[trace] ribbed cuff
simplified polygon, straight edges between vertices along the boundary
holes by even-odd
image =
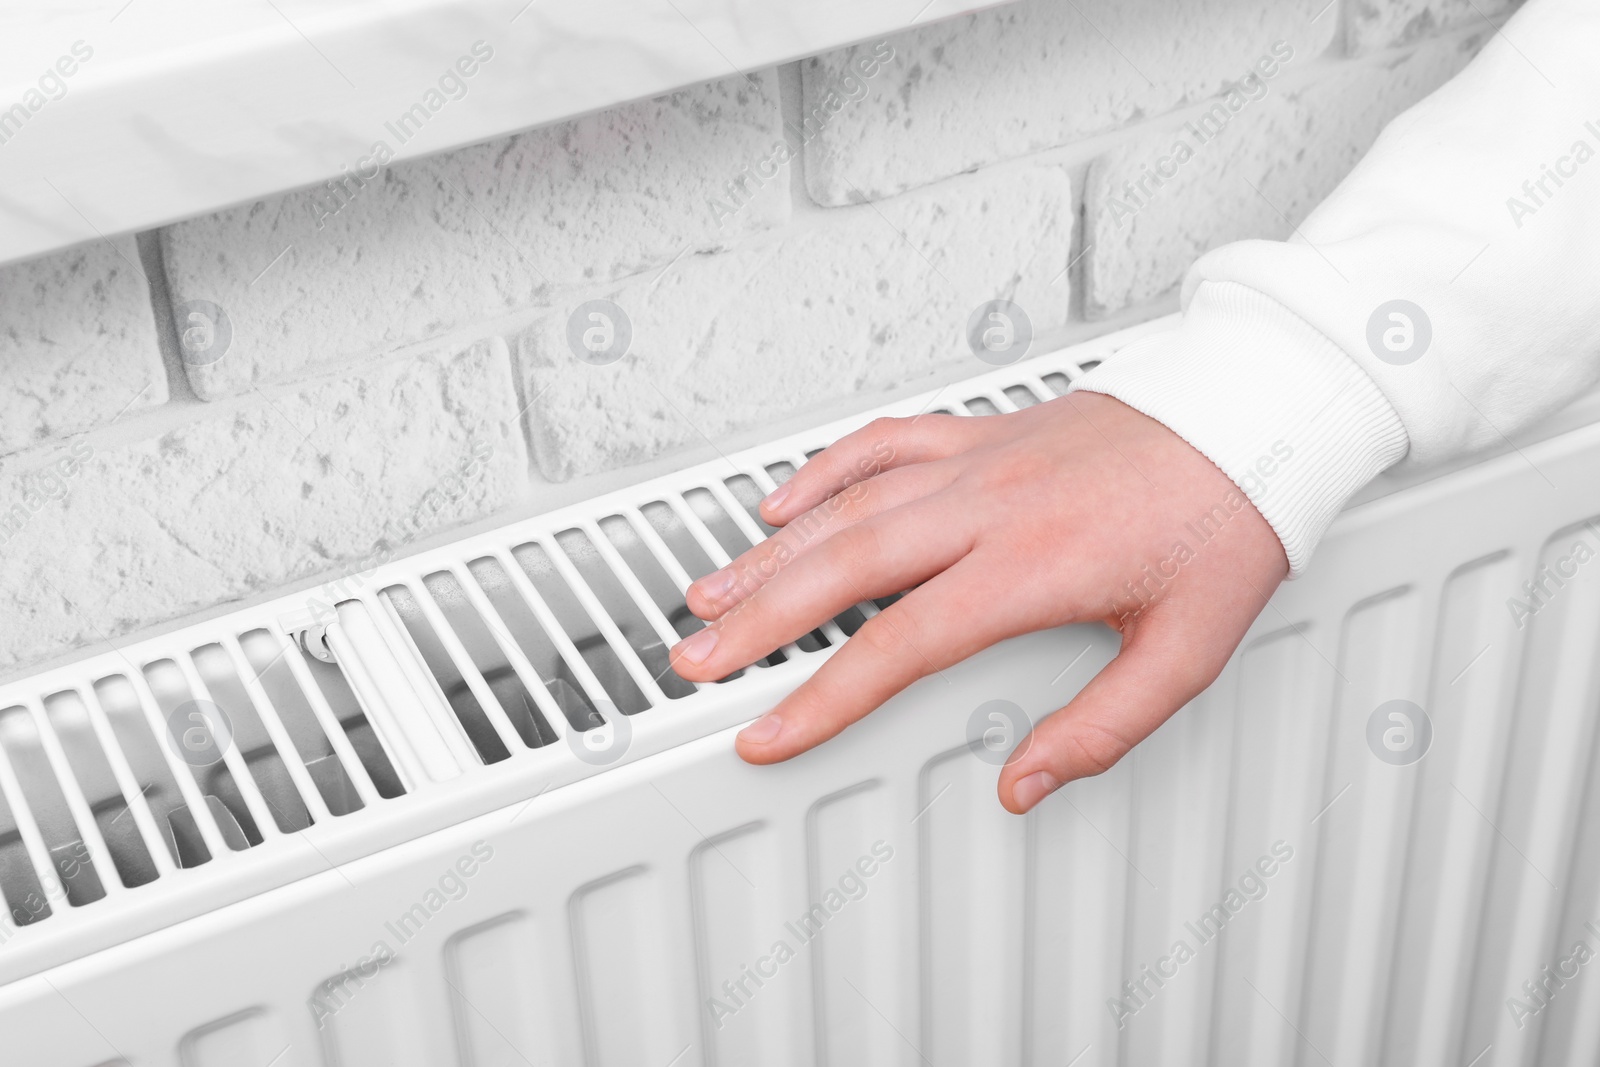
[[[1324,532],[1348,499],[1371,479],[1405,455],[1409,442],[1401,420],[1367,373],[1330,340],[1286,308],[1257,291],[1233,282],[1207,282],[1198,287],[1178,327],[1130,344],[1093,369],[1072,387],[1112,396],[1169,427],[1227,474],[1271,525],[1283,544],[1292,577],[1299,577]]]

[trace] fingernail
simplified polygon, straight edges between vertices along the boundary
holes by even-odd
[[[765,744],[776,738],[782,729],[782,723],[777,714],[769,714],[756,720],[739,733],[739,739],[753,744]]]
[[[706,627],[678,644],[675,650],[675,656],[694,664],[703,663],[712,652],[718,640],[718,633],[714,628]]]
[[[719,600],[731,590],[736,578],[730,569],[723,569],[711,573],[697,580],[694,584],[698,591],[704,598],[714,601]]]
[[[784,483],[778,487],[764,499],[763,506],[770,511],[775,511],[788,496],[791,487],[789,483]]]
[[[1060,784],[1048,771],[1039,771],[1028,775],[1018,781],[1013,788],[1013,795],[1017,805],[1025,811],[1030,810],[1045,797],[1059,788]]]

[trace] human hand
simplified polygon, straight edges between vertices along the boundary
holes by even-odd
[[[737,750],[750,763],[786,761],[830,738],[914,682],[1008,637],[1074,622],[1102,621],[1121,632],[1121,652],[1067,706],[1040,721],[1003,767],[997,790],[1003,806],[1020,815],[1067,781],[1103,772],[1214,680],[1288,569],[1279,538],[1229,478],[1171,430],[1109,396],[1079,392],[1008,414],[979,417],[939,415],[877,420],[816,455],[760,506],[776,535],[689,587],[687,606],[710,624],[672,649],[673,668],[686,679],[709,682],[751,663],[860,601],[912,590],[862,626],[810,679],[738,735]]]

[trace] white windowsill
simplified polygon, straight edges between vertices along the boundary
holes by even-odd
[[[993,4],[958,0],[816,0],[781,4],[767,0],[331,0],[109,0],[7,6],[0,13],[0,212],[0,264],[114,234],[137,231],[327,179],[358,163],[382,138],[401,160],[448,150],[741,71],[758,69]],[[386,126],[414,105],[480,40],[494,55],[465,80],[465,94],[446,103],[404,144]],[[48,74],[63,56],[74,73],[55,79]],[[83,63],[71,59],[77,41],[93,55]],[[13,105],[42,104],[18,121]]]

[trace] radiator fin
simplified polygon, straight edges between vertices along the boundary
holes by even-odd
[[[584,1061],[602,1067],[624,1067],[644,1063],[671,1062],[699,1038],[682,1009],[692,989],[682,980],[690,971],[676,955],[670,932],[684,911],[673,907],[664,873],[643,867],[619,872],[575,892],[571,905],[572,950],[583,1011]]]
[[[443,998],[440,990],[430,984],[426,991],[419,987],[418,962],[401,949],[385,962],[373,957],[325,980],[312,994],[313,1010],[320,1031],[327,1067],[424,1067],[431,1062],[423,1052],[433,1038],[420,1023],[431,1003]]]
[[[1071,796],[1071,802],[1045,805],[1028,820],[1031,851],[1027,864],[1030,945],[1024,1037],[1031,1063],[1074,1063],[1074,1067],[1111,1067],[1117,1063],[1120,1031],[1106,1001],[1118,995],[1125,964],[1124,935],[1133,880],[1141,878],[1130,863],[1132,764],[1125,763],[1086,783]],[[1109,658],[1101,647],[1078,665],[1092,671]]]
[[[1491,1042],[1513,1061],[1532,1062],[1542,1032],[1570,1015],[1590,974],[1563,989],[1552,982],[1534,997],[1521,989],[1522,980],[1538,991],[1579,937],[1600,944],[1581,924],[1600,917],[1592,896],[1577,896],[1573,881],[1591,847],[1592,832],[1580,835],[1581,800],[1592,786],[1597,728],[1600,724],[1600,582],[1586,569],[1570,570],[1573,543],[1593,541],[1594,519],[1560,531],[1528,556],[1543,591],[1537,613],[1525,619],[1523,661],[1505,755],[1508,780],[1523,785],[1503,792],[1498,812],[1489,812],[1497,835],[1497,857],[1489,882],[1483,938],[1473,970],[1479,979],[1467,1025],[1466,1047],[1474,1052]],[[1512,996],[1534,1011],[1517,1020],[1508,1007]],[[1570,901],[1574,920],[1563,924],[1565,902]],[[1546,576],[1568,574],[1559,584]]]
[[[911,814],[895,803],[882,782],[874,780],[859,783],[820,799],[808,811],[806,898],[798,912],[786,917],[785,934],[812,969],[818,1063],[836,1067],[863,1062],[897,1064],[907,1061],[906,1039],[917,1040],[919,1005],[912,995],[916,944],[912,930],[885,920],[889,900],[914,901],[896,893],[894,856],[884,864],[885,848],[898,855],[902,869],[913,856]],[[861,878],[857,865],[860,861],[885,868],[866,885],[864,900],[873,900],[876,906],[865,910],[850,900],[842,881]],[[916,916],[915,906],[905,909],[907,916]]]
[[[804,1064],[795,1045],[806,1036],[795,1032],[795,1022],[809,1014],[809,963],[787,929],[777,863],[780,847],[774,827],[751,823],[707,838],[689,857],[699,994],[698,1005],[707,1063],[720,1067],[758,1063],[779,1066]]]
[[[1425,691],[1428,657],[1416,640],[1432,612],[1414,589],[1389,591],[1351,611],[1342,622],[1332,728],[1326,748],[1328,796],[1349,786],[1348,794],[1317,822],[1316,883],[1311,899],[1312,919],[1308,953],[1324,961],[1302,990],[1301,1028],[1306,1045],[1337,1062],[1373,1062],[1377,1057],[1396,924],[1403,859],[1411,827],[1411,811],[1417,776],[1413,767],[1388,765],[1374,758],[1368,746],[1368,716],[1391,700],[1404,699],[1419,707],[1429,702]]]
[[[183,1067],[236,1067],[241,1064],[266,1064],[274,1061],[285,1062],[285,1053],[293,1052],[277,1021],[270,1014],[256,1010],[250,1010],[199,1028],[185,1036],[180,1045],[180,1056]]]
[[[1434,733],[1432,749],[1416,768],[1416,795],[1401,898],[1384,1041],[1385,1063],[1440,1067],[1469,1060],[1483,1048],[1459,1048],[1488,870],[1497,835],[1482,813],[1497,811],[1504,786],[1505,753],[1512,719],[1498,712],[1512,702],[1518,648],[1501,637],[1499,624],[1504,590],[1515,587],[1520,562],[1511,553],[1501,552],[1459,568],[1445,583],[1438,610],[1437,649],[1430,668],[1429,697]]]
[[[453,936],[446,949],[450,990],[462,1067],[495,1067],[512,1064],[558,1065],[579,1062],[581,1054],[575,1007],[562,1002],[570,995],[570,986],[558,981],[548,961],[562,958],[565,951],[548,924],[520,911],[492,919]]]
[[[930,762],[920,775],[918,831],[921,839],[922,941],[920,957],[923,983],[921,1046],[928,1061],[941,1067],[953,1067],[992,1060],[1015,1062],[1020,1056],[1025,997],[1017,961],[1023,959],[1026,930],[1026,822],[1006,813],[995,801],[994,765],[977,759],[964,745]],[[966,1004],[969,1010],[958,1013],[939,1010],[939,1005]]]
[[[1329,784],[1325,770],[1331,703],[1337,677],[1327,644],[1328,625],[1309,620],[1285,621],[1288,625],[1246,647],[1223,680],[1236,694],[1228,841],[1220,879],[1214,882],[1204,906],[1179,933],[1193,938],[1199,967],[1216,966],[1211,1027],[1212,1063],[1295,1063],[1297,1036],[1283,1022],[1301,1002],[1319,824],[1351,799],[1343,781]],[[1236,920],[1205,922],[1234,886],[1265,857],[1272,873],[1266,898]],[[1285,862],[1271,852],[1279,841],[1293,854]]]

